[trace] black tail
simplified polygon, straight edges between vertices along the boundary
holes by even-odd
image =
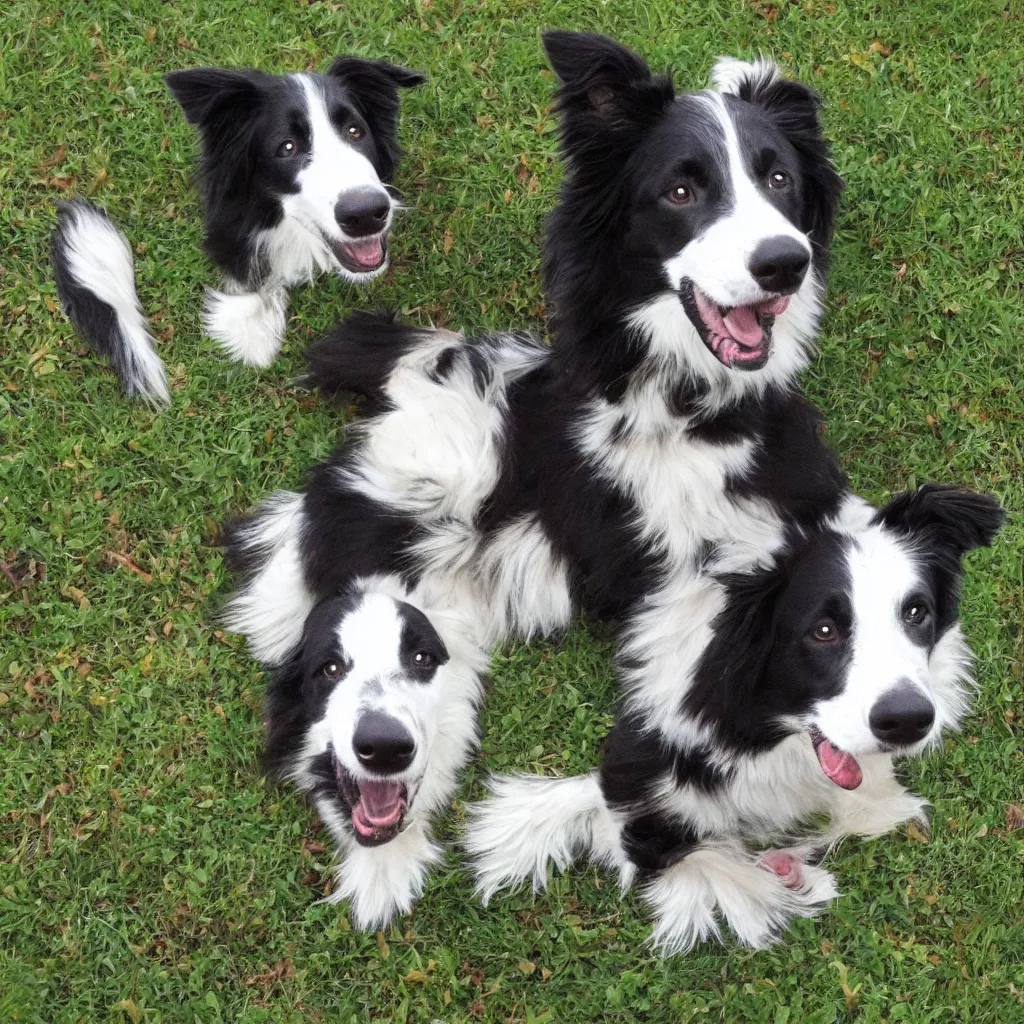
[[[309,389],[318,388],[322,395],[333,396],[346,392],[366,397],[371,415],[386,406],[385,385],[397,362],[421,342],[424,329],[400,323],[394,311],[373,312],[357,312],[334,326],[328,334],[309,348],[306,355],[308,371],[302,382]]]
[[[135,289],[133,257],[129,243],[103,210],[83,200],[60,204],[57,225],[51,240],[51,259],[59,301],[74,327],[94,349],[109,360],[127,396],[140,398],[155,406],[166,406],[171,402],[164,366],[158,355]]]

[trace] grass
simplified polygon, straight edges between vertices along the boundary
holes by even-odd
[[[1022,518],[1015,514],[994,549],[970,556],[964,624],[978,657],[979,697],[964,732],[906,774],[934,803],[934,829],[845,846],[832,860],[845,896],[817,922],[799,922],[775,949],[755,953],[724,945],[665,962],[649,956],[644,908],[590,868],[556,879],[547,895],[512,894],[480,908],[461,859],[453,853],[410,918],[380,936],[354,934],[341,907],[319,905],[330,863],[313,815],[293,794],[266,787],[258,775],[261,675],[237,638],[217,632],[216,615],[229,583],[215,541],[217,523],[279,485],[296,485],[339,436],[339,418],[291,386],[305,343],[344,312],[372,302],[398,305],[413,319],[480,327],[544,327],[537,272],[542,218],[554,201],[559,172],[539,30],[552,25],[609,31],[691,87],[702,84],[715,54],[771,52],[825,96],[828,132],[847,183],[819,360],[805,379],[857,489],[873,499],[924,480],[958,481],[998,494],[1015,513],[1024,508],[1021,276],[1024,272],[1021,96],[1024,24],[1017,0],[724,2],[684,5],[666,0],[264,0],[6,0],[0,19],[0,558],[11,575],[0,582],[0,1020],[67,1022],[527,1021],[1024,1022],[1024,830],[1012,830],[1010,805],[1024,803],[1022,664]],[[159,79],[164,70],[205,63],[254,65],[270,70],[316,67],[346,49],[425,69],[431,84],[408,96],[402,130],[409,154],[398,179],[411,204],[394,240],[395,267],[369,298],[326,278],[295,295],[284,357],[263,374],[229,365],[197,328],[202,287],[215,279],[200,250],[201,222],[191,175],[195,141]],[[128,404],[56,311],[46,248],[56,200],[85,191],[104,203],[136,244],[139,287],[174,379],[174,408],[158,417]],[[578,628],[562,646],[517,647],[495,658],[484,748],[459,800],[472,793],[486,767],[578,772],[591,763],[614,706],[609,643]],[[458,805],[441,830],[458,836]]]

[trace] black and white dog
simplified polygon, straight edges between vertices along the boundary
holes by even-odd
[[[777,551],[764,569],[691,580],[692,601],[711,601],[719,608],[706,641],[677,651],[675,707],[665,709],[688,722],[691,736],[674,740],[651,718],[630,710],[616,722],[597,772],[575,778],[505,777],[492,780],[492,798],[473,808],[467,840],[485,902],[500,887],[530,878],[535,890],[546,886],[549,862],[560,869],[582,854],[616,871],[624,888],[641,881],[655,917],[654,941],[667,955],[719,934],[719,914],[742,943],[757,947],[772,941],[794,916],[810,916],[837,894],[835,879],[817,864],[827,850],[848,835],[872,836],[924,815],[925,801],[905,790],[893,776],[893,757],[918,754],[957,725],[966,709],[971,656],[956,620],[963,553],[990,543],[1004,516],[993,498],[930,484],[894,499],[866,522],[864,510],[849,509],[845,522],[817,530]],[[830,818],[824,829],[812,823],[824,814]]]
[[[233,357],[253,366],[268,366],[278,353],[284,334],[288,287],[308,280],[319,270],[330,270],[358,284],[371,280],[386,270],[388,237],[397,203],[389,188],[401,153],[397,135],[400,90],[423,82],[420,74],[382,61],[339,56],[325,74],[271,75],[256,71],[201,68],[171,72],[165,79],[189,121],[198,127],[202,145],[201,177],[208,254],[224,275],[224,289],[207,293],[205,329]],[[58,295],[75,328],[115,367],[126,393],[162,406],[170,402],[166,374],[136,294],[132,256],[128,241],[102,210],[82,200],[62,206],[51,248]]]
[[[202,146],[201,176],[208,254],[224,275],[224,290],[207,293],[205,329],[234,359],[264,367],[275,359],[283,338],[288,287],[310,280],[318,271],[331,271],[358,284],[370,280],[386,270],[388,236],[396,203],[388,189],[401,154],[397,138],[399,90],[423,83],[421,74],[384,62],[345,56],[335,59],[326,74],[271,75],[256,71],[201,68],[172,72],[164,79],[190,122],[198,128]]]
[[[688,702],[684,665],[695,665],[714,640],[715,623],[729,604],[731,577],[763,570],[825,529],[867,529],[868,510],[850,493],[838,463],[821,441],[819,416],[797,393],[795,374],[807,364],[820,307],[825,252],[841,187],[820,132],[815,96],[765,62],[719,61],[711,90],[680,96],[633,54],[604,37],[549,32],[544,42],[562,86],[559,97],[562,148],[569,167],[560,201],[549,223],[544,266],[555,332],[551,349],[524,335],[500,334],[473,340],[360,314],[341,324],[310,353],[310,385],[365,395],[369,413],[345,448],[315,470],[304,494],[283,494],[265,502],[231,539],[231,550],[245,568],[229,619],[263,661],[283,661],[299,643],[308,615],[352,574],[395,573],[408,583],[452,588],[475,623],[481,644],[565,628],[578,604],[619,621],[624,722],[680,755],[676,781],[684,787],[715,769],[707,724]],[[791,914],[791,890],[778,885],[757,911],[765,935]],[[842,747],[820,746],[826,761],[842,762]],[[679,834],[666,819],[666,847]],[[919,804],[906,800],[900,813],[915,814]],[[722,862],[722,885],[728,887],[730,863]]]
[[[352,579],[336,596],[316,605],[305,621],[301,642],[270,682],[265,704],[267,724],[265,763],[269,774],[306,790],[342,855],[331,900],[349,900],[354,923],[361,928],[383,927],[397,913],[406,913],[421,891],[429,866],[441,857],[441,850],[431,839],[430,818],[448,806],[467,756],[477,743],[476,713],[488,657],[475,638],[472,620],[449,608],[421,608],[412,602],[431,599],[428,590],[410,590],[397,576]]]

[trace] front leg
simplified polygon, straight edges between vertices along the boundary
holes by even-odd
[[[268,367],[279,354],[285,333],[287,304],[287,292],[283,287],[267,286],[258,291],[234,290],[226,280],[224,292],[208,289],[204,304],[203,324],[206,333],[222,347],[231,359],[256,367]]]

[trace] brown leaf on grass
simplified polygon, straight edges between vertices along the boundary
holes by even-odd
[[[445,254],[449,253],[454,243],[454,236],[451,230],[449,229],[445,231],[443,239],[443,250]]]
[[[94,195],[106,184],[111,180],[105,168],[100,168],[96,173],[87,191],[89,195]]]
[[[176,43],[179,47],[193,51],[197,49],[196,45],[183,36],[179,36],[176,40]]]
[[[157,34],[157,26],[150,26],[146,31],[144,37],[147,43],[152,44],[156,40]]]
[[[272,966],[265,968],[262,972],[244,979],[247,987],[259,987],[268,990],[284,982],[290,981],[294,975],[294,968],[292,962],[288,959],[282,959]]]
[[[66,145],[61,144],[53,155],[41,162],[39,166],[39,170],[46,170],[54,168],[58,166],[64,161],[67,151]]]
[[[1010,831],[1024,829],[1024,809],[1019,805],[1009,802],[1006,806],[1006,815],[1007,829]]]
[[[137,574],[148,584],[153,582],[153,576],[142,569],[127,557],[111,550],[107,550],[104,555],[109,559]]]
[[[883,44],[876,38],[870,45],[868,49],[868,53],[877,53],[884,57],[890,56],[892,51],[892,46],[887,46]]]

